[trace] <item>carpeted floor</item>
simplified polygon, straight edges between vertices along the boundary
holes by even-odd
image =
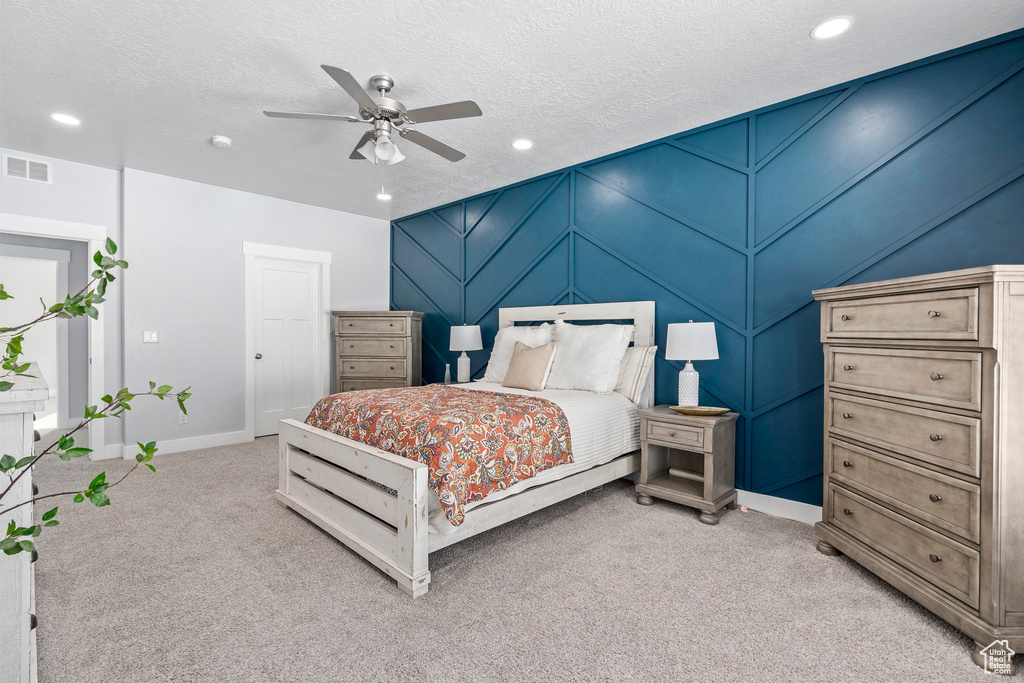
[[[969,660],[970,640],[848,560],[819,555],[809,526],[752,512],[729,512],[717,527],[699,524],[693,510],[660,501],[652,507],[637,506],[630,485],[619,481],[431,555],[432,588],[413,602],[380,572],[270,497],[277,480],[276,438],[246,444],[157,457],[158,472],[139,471],[111,493],[110,508],[61,503],[61,525],[42,536],[37,571],[39,678],[41,682],[140,681],[675,681],[993,681]],[[36,478],[44,493],[82,485],[104,467],[110,480],[130,464],[121,461],[64,463],[56,460],[40,465]]]

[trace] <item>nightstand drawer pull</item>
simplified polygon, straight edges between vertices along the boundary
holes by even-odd
[[[852,467],[853,463],[847,460],[844,460],[842,464],[844,468],[847,468]]]
[[[854,370],[854,366],[847,364],[843,365],[843,370],[848,372]]]
[[[932,433],[929,437],[931,441],[936,442],[942,440],[942,435],[934,433]]]
[[[943,379],[943,375],[939,373],[933,373],[935,372],[931,373],[930,377],[932,381],[938,381]]]
[[[941,556],[934,554],[930,554],[929,557],[930,561],[934,563],[938,563],[942,561],[942,560]]]
[[[844,515],[846,515],[848,516],[853,514],[852,510],[851,510],[848,508],[844,508],[843,511]]]
[[[927,314],[929,318],[937,318],[941,316],[940,312],[936,310],[929,310]]]
[[[852,418],[852,414],[848,412],[844,412],[842,415],[843,419],[844,419],[848,420]]]
[[[847,314],[843,314],[842,316],[841,314],[841,320],[844,321],[849,321],[853,318],[851,316]]]
[[[937,494],[930,494],[929,497],[930,501],[936,503],[941,501],[942,500],[942,496]]]

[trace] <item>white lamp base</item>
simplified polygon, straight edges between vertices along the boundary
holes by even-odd
[[[699,374],[695,369],[691,362],[687,362],[683,370],[679,372],[678,387],[678,406],[695,406],[699,405]]]
[[[470,359],[464,350],[458,359],[457,368],[457,381],[460,383],[466,383],[470,381]]]

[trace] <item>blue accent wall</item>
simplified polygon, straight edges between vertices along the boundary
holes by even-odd
[[[447,350],[450,325],[481,324],[485,343],[494,341],[499,307],[651,299],[657,302],[657,343],[663,349],[667,323],[691,320],[717,322],[721,360],[700,362],[703,404],[726,405],[739,412],[737,487],[813,504],[822,503],[823,366],[813,289],[999,263],[1024,263],[1024,32],[1018,32],[841,85],[392,222],[392,308],[424,311],[424,378],[436,382],[457,355]],[[656,364],[657,402],[675,402],[678,365],[659,356]],[[472,354],[474,374],[480,377],[490,349]]]

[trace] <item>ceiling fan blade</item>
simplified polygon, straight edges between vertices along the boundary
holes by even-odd
[[[359,151],[361,147],[374,138],[375,131],[371,130],[367,130],[361,137],[354,147],[352,152],[349,157],[350,159],[361,160],[366,159]]]
[[[411,123],[420,123],[471,117],[482,116],[482,111],[475,102],[467,100],[458,102],[415,109],[407,111],[405,115]]]
[[[316,113],[283,112],[271,111],[263,111],[266,116],[274,118],[307,119],[318,120],[331,120],[353,122],[365,122],[354,116],[330,114]]]
[[[464,153],[418,131],[406,129],[401,131],[401,136],[418,145],[453,162],[459,161],[467,156]]]
[[[363,88],[359,83],[349,72],[339,68],[327,65],[322,65],[322,68],[358,103],[360,107],[372,111],[376,111],[378,107],[369,94]]]

